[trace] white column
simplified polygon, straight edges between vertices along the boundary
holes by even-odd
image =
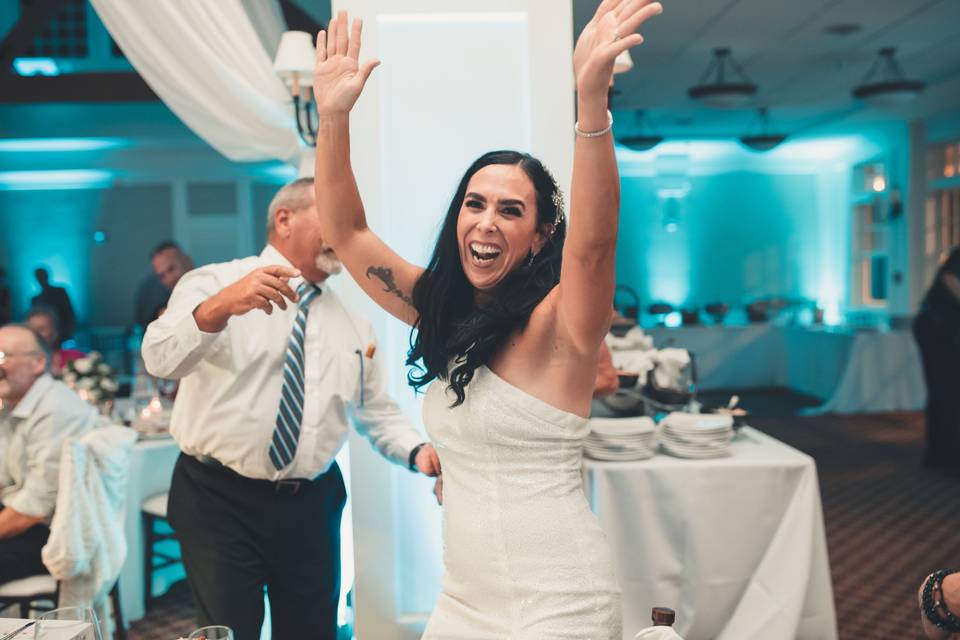
[[[571,62],[573,39],[571,2],[563,0],[333,0],[334,12],[342,8],[364,19],[362,59],[377,57],[381,60],[355,110],[351,124],[353,163],[371,227],[405,258],[425,265],[456,185],[470,162],[486,151],[505,147],[529,152],[541,159],[566,191],[572,169],[574,102]],[[351,442],[351,470],[356,570],[357,637],[384,639],[418,638],[438,592],[441,572],[440,514],[430,493],[433,484],[383,462],[366,443]],[[337,286],[349,303],[368,312],[380,339],[380,352],[389,370],[393,393],[419,426],[420,402],[406,384],[405,356],[409,343],[409,330],[373,306],[347,278],[338,278]]]

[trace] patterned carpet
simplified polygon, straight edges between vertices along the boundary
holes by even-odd
[[[922,638],[916,604],[916,589],[924,576],[936,568],[960,566],[960,477],[924,470],[920,465],[924,418],[917,414],[797,417],[796,411],[815,402],[786,392],[773,390],[742,394],[741,404],[754,412],[754,426],[813,456],[818,467],[841,640],[912,640]],[[192,608],[185,583],[180,583],[159,600],[146,618],[134,624],[129,634],[130,640],[172,640],[192,629]],[[730,394],[716,393],[718,400]]]

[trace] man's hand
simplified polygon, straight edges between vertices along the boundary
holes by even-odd
[[[301,275],[297,269],[279,265],[273,265],[256,269],[238,281],[228,286],[198,306],[193,313],[199,330],[210,333],[218,332],[224,329],[230,317],[243,315],[254,309],[263,310],[268,315],[272,313],[274,304],[285,310],[287,306],[286,299],[296,303],[297,295],[288,285],[289,279]]]
[[[418,471],[428,476],[432,477],[439,476],[441,472],[441,466],[439,457],[432,445],[428,443],[421,447],[414,459],[414,463]]]

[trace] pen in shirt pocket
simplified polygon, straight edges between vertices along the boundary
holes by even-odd
[[[376,351],[376,345],[372,343],[367,345],[365,352],[361,352],[360,348],[355,350],[358,357],[360,366],[360,395],[359,406],[364,407],[364,356],[369,359],[372,359]]]

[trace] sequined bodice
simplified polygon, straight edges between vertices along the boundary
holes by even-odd
[[[446,570],[441,597],[424,638],[603,638],[620,638],[619,592],[612,574],[608,546],[583,494],[581,474],[582,445],[588,431],[588,420],[555,408],[504,381],[486,367],[477,368],[463,404],[450,408],[455,397],[442,381],[435,382],[426,393],[423,420],[442,460],[444,496],[444,558]]]

